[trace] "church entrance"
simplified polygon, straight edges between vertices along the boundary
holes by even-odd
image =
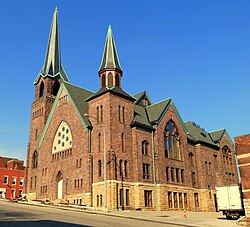
[[[57,175],[57,199],[62,199],[63,197],[63,179],[61,171],[59,171]]]

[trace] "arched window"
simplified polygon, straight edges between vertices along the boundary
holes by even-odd
[[[98,151],[101,151],[101,134],[99,132],[98,137]]]
[[[124,161],[120,160],[119,161],[119,172],[120,176],[123,176],[122,166],[122,162]]]
[[[124,176],[127,177],[128,175],[128,162],[126,159],[124,162]]]
[[[97,118],[96,116],[97,119],[97,123],[99,123],[99,107],[97,105]]]
[[[113,85],[113,76],[111,72],[108,74],[108,87],[112,87]]]
[[[118,74],[116,74],[115,77],[115,86],[121,87],[120,86],[120,79]]]
[[[103,106],[101,104],[100,109],[100,122],[103,122]]]
[[[104,73],[101,78],[102,80],[102,87],[106,87],[106,78]]]
[[[37,168],[38,166],[38,154],[36,150],[33,154],[32,161],[32,166],[33,168]]]
[[[125,136],[123,132],[121,135],[122,148],[122,152],[125,152]]]
[[[55,96],[57,95],[60,85],[57,79],[53,84],[53,88],[52,89],[54,97]]]
[[[148,155],[148,145],[149,143],[145,140],[143,141],[142,142],[142,154],[144,155]]]
[[[102,164],[100,159],[98,162],[98,177],[101,177],[102,173]]]
[[[171,158],[172,159],[181,160],[180,141],[180,137],[176,127],[172,120],[169,120],[167,124],[164,131],[164,143],[165,157]]]
[[[40,97],[42,97],[44,94],[44,85],[43,80],[40,85],[39,96]]]
[[[232,167],[232,155],[231,151],[228,146],[225,145],[222,149],[222,151],[224,163],[225,164],[227,168]]]
[[[191,152],[187,155],[189,156],[189,161],[192,168],[194,165],[193,153]]]
[[[124,124],[125,122],[125,107],[123,105],[122,110],[122,120]]]
[[[119,104],[118,109],[118,119],[120,123],[121,121],[121,106]]]

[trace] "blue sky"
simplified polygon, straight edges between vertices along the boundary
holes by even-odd
[[[133,95],[146,90],[154,103],[171,97],[184,121],[194,121],[208,131],[226,128],[232,139],[238,135],[250,133],[250,88],[250,1],[244,0],[238,1],[224,0],[172,0],[129,0],[123,1],[113,0],[74,0],[70,1],[18,0],[1,1],[0,16],[0,75],[1,79],[0,90],[0,156],[10,156],[25,160],[29,133],[31,105],[34,100],[34,87],[33,82],[43,65],[54,7],[58,6],[59,15],[60,39],[62,64],[71,82],[72,83],[96,92],[99,88],[99,78],[97,73],[101,60],[108,25],[111,24],[121,65],[123,69],[122,88]]]

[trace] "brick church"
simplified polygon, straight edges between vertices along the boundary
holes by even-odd
[[[174,104],[173,100],[169,98],[153,104],[146,90],[134,95],[128,94],[122,86],[123,72],[119,60],[111,27],[108,28],[102,59],[98,72],[100,79],[100,88],[96,93],[71,84],[61,62],[59,39],[58,18],[58,12],[56,7],[53,17],[44,64],[34,82],[35,88],[35,95],[31,113],[29,142],[27,151],[26,194],[29,199],[43,200],[48,199],[55,202],[63,202],[93,207],[97,209],[108,210],[122,209],[165,210],[177,210],[186,209],[192,211],[216,211],[216,202],[215,186],[233,184],[238,182],[234,153],[234,145],[225,129],[209,132],[192,122],[184,122]]]

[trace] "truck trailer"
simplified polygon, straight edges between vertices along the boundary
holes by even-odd
[[[243,203],[243,198],[242,194],[241,185],[229,185],[227,186],[220,186],[216,187],[216,196],[217,200],[218,210],[223,212],[223,216],[225,214],[227,219],[231,219],[233,217],[237,217],[244,216],[245,214]]]

